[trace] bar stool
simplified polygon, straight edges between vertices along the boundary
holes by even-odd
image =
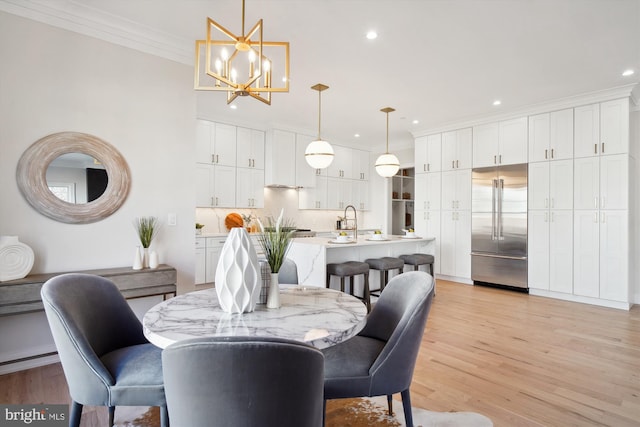
[[[429,272],[434,280],[434,296],[436,293],[436,283],[434,271],[434,265],[435,259],[433,255],[420,253],[415,253],[413,254],[400,255],[400,257],[404,262],[405,264],[413,266],[413,270],[419,270],[420,265],[425,265],[429,267]]]
[[[380,284],[379,288],[376,292],[381,293],[388,282],[389,278],[389,270],[398,270],[398,274],[402,273],[402,270],[404,266],[404,262],[402,259],[393,257],[383,257],[379,258],[375,258],[367,259],[364,261],[369,265],[369,269],[378,270],[380,274]]]
[[[369,281],[369,266],[366,262],[352,261],[341,263],[335,263],[327,264],[326,270],[327,272],[326,288],[330,288],[331,276],[336,276],[340,278],[340,290],[344,293],[345,278],[349,278],[350,282],[350,295],[354,295],[354,277],[361,274],[364,276],[364,285],[363,298],[357,297],[363,301],[367,308],[367,313],[371,311]]]

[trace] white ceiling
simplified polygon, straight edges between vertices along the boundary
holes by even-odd
[[[238,123],[254,123],[263,128],[276,125],[316,134],[318,114],[318,94],[309,88],[320,81],[331,88],[322,94],[322,136],[334,143],[374,148],[385,144],[385,116],[378,110],[389,105],[397,110],[390,115],[390,149],[408,144],[413,135],[457,121],[469,120],[548,101],[640,82],[640,0],[246,0],[246,25],[249,29],[260,17],[264,20],[264,40],[291,42],[291,92],[273,95],[271,107],[250,98],[236,99],[237,110],[229,110],[224,93],[199,92],[198,109],[218,119]],[[189,64],[193,62],[194,40],[205,38],[207,15],[237,34],[241,29],[241,0],[0,0],[0,10],[20,14]],[[374,28],[379,34],[377,41],[366,40],[365,33]],[[622,78],[622,71],[631,67],[636,74]],[[503,102],[498,108],[491,104],[496,98]]]

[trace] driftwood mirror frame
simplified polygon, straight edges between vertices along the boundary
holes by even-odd
[[[43,137],[30,146],[23,154],[18,163],[16,174],[18,187],[29,204],[40,213],[48,217],[61,222],[73,224],[85,224],[99,221],[113,214],[126,201],[130,188],[130,170],[123,156],[111,145],[98,137],[88,134],[76,132],[60,132]],[[100,161],[106,170],[108,178],[107,186],[103,194],[95,200],[84,204],[74,204],[63,201],[54,195],[49,189],[46,179],[47,168],[52,161],[61,155],[69,153],[80,153],[88,155]]]

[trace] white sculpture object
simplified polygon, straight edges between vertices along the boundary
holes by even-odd
[[[254,311],[260,293],[261,285],[260,267],[255,249],[245,229],[240,227],[231,229],[220,254],[215,277],[215,287],[221,309],[229,313],[241,313]]]
[[[28,275],[32,268],[34,263],[34,252],[29,246],[18,241],[18,236],[0,236],[0,282],[14,280],[23,278]]]

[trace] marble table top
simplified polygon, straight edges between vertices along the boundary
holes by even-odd
[[[208,336],[256,336],[284,338],[305,342],[319,348],[325,348],[354,336],[363,328],[366,322],[366,307],[361,301],[354,297],[339,291],[312,286],[293,286],[281,285],[281,307],[277,309],[269,309],[264,305],[258,304],[254,312],[239,314],[225,313],[219,306],[215,288],[183,294],[160,303],[150,309],[143,318],[144,333],[149,341],[159,347],[164,348],[173,343],[185,339]]]

